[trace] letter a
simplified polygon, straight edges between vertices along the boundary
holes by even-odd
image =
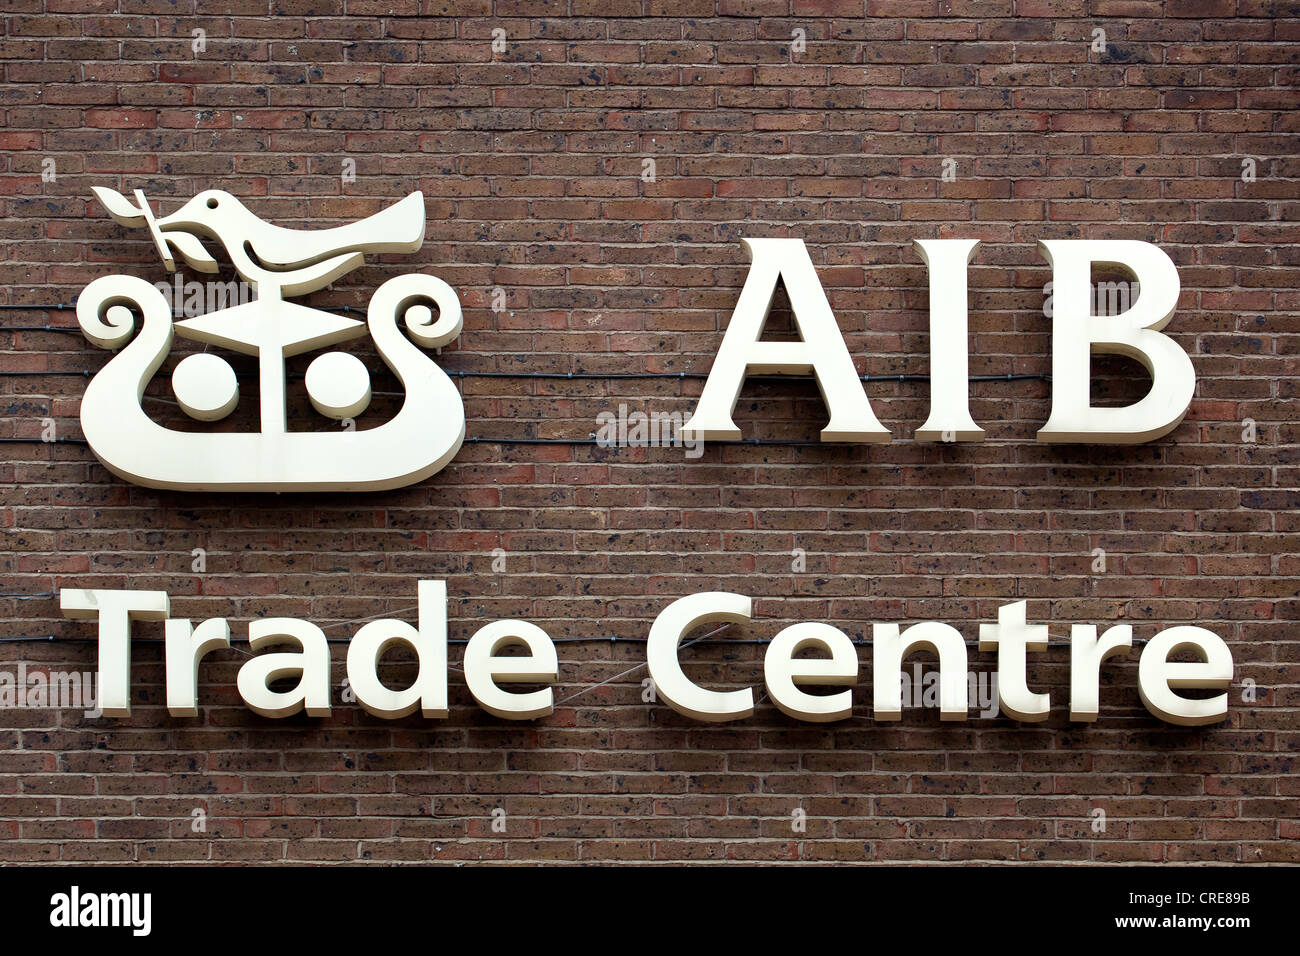
[[[751,255],[751,267],[693,417],[682,427],[685,440],[739,440],[742,434],[731,417],[747,374],[815,375],[831,420],[820,433],[821,441],[888,442],[892,434],[876,419],[802,239],[763,238],[741,240]],[[779,280],[784,282],[801,341],[760,341]]]

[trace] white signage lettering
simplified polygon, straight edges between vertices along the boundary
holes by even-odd
[[[396,620],[379,620],[370,622],[360,628],[349,643],[347,658],[348,681],[360,705],[372,715],[391,719],[405,716],[419,709],[424,717],[440,718],[448,716],[447,663],[447,595],[445,581],[419,581],[418,586],[419,629]],[[402,644],[414,650],[417,658],[417,678],[406,690],[392,690],[383,683],[378,674],[378,663],[388,648]]]
[[[891,436],[875,416],[802,239],[765,238],[741,240],[752,257],[750,270],[694,414],[683,428],[686,439],[725,440],[739,439],[742,433],[732,420],[732,413],[747,374],[814,374],[831,418],[820,434],[823,441],[889,442]],[[779,280],[784,281],[801,342],[760,341]]]
[[[1052,412],[1037,436],[1039,441],[1132,444],[1155,440],[1175,428],[1187,412],[1195,387],[1194,366],[1179,344],[1160,332],[1171,318],[1179,295],[1178,273],[1166,254],[1152,244],[1132,240],[1047,240],[1038,243],[1053,268]],[[747,374],[814,375],[831,418],[821,433],[821,441],[889,442],[891,434],[876,420],[802,239],[745,239],[752,257],[751,268],[695,411],[682,431],[691,439],[736,440],[742,437],[731,416]],[[914,435],[918,441],[982,441],[985,434],[969,413],[967,265],[979,242],[971,239],[916,240],[913,244],[929,267],[931,414]],[[1152,387],[1143,399],[1127,407],[1094,407],[1091,403],[1091,354],[1116,353],[1139,360],[1152,376]],[[1116,266],[1133,272],[1141,294],[1116,316],[1091,316],[1093,264]],[[778,281],[785,283],[801,342],[781,342],[760,340]]]
[[[980,624],[979,650],[998,650],[999,700],[1001,710],[1015,719],[1023,721],[1039,721],[1047,718],[1050,708],[1050,695],[1031,692],[1027,685],[1027,651],[1046,651],[1048,644],[1048,628],[1044,625],[1026,625],[1026,601],[1021,601],[998,609],[998,625]]]
[[[969,409],[968,373],[968,339],[967,266],[979,240],[961,239],[936,240],[914,240],[914,246],[926,262],[929,276],[930,311],[930,415],[914,436],[917,441],[983,441],[985,433],[972,419]]]
[[[1152,244],[1131,240],[1043,240],[1039,244],[1053,268],[1052,369],[1052,405],[1050,417],[1037,436],[1040,442],[1084,442],[1132,444],[1154,440],[1173,430],[1185,416],[1196,386],[1193,365],[1181,346],[1160,332],[1172,317],[1181,288],[1176,268],[1166,254]],[[1141,362],[1153,378],[1149,393],[1137,403],[1122,407],[1093,407],[1090,399],[1090,358],[1093,353],[1118,353]],[[1141,293],[1126,311],[1114,316],[1090,316],[1092,266],[1096,263],[1121,267],[1135,274]]]
[[[1193,626],[1177,626],[1162,632],[1152,639],[1144,649],[1139,662],[1139,690],[1144,705],[1159,718],[1169,723],[1192,726],[1214,723],[1227,716],[1227,693],[1207,698],[1188,698],[1176,693],[1175,688],[1200,689],[1226,689],[1231,682],[1233,671],[1231,651],[1223,640],[1208,630]],[[1196,662],[1175,662],[1168,659],[1181,651],[1190,651],[1202,659]]]
[[[93,345],[120,351],[91,379],[80,409],[86,441],[107,468],[129,481],[150,487],[194,491],[354,491],[399,488],[434,474],[452,460],[465,438],[464,409],[455,383],[420,349],[436,349],[458,337],[462,323],[460,302],[453,288],[431,275],[405,275],[387,281],[371,298],[365,323],[291,302],[362,266],[366,254],[415,252],[424,240],[425,209],[418,192],[359,222],[326,229],[296,230],[266,223],[228,192],[206,189],[169,216],[156,217],[141,189],[131,199],[109,188],[92,189],[115,222],[148,230],[165,269],[175,271],[178,259],[202,273],[220,269],[199,237],[216,240],[254,298],[234,297],[207,313],[175,321],[165,294],[142,279],[117,274],[92,281],[77,299],[77,321]],[[1180,280],[1168,256],[1151,244],[1130,240],[1043,240],[1040,246],[1053,268],[1052,409],[1037,437],[1042,442],[1144,443],[1169,433],[1185,416],[1195,386],[1193,364],[1177,343],[1161,333],[1177,303]],[[889,442],[892,436],[876,417],[802,238],[746,238],[751,266],[695,411],[677,434],[683,442],[738,440],[743,436],[731,416],[748,375],[812,375],[830,416],[819,437],[826,442]],[[259,432],[177,431],[154,422],[141,406],[144,390],[169,353],[175,335],[257,357]],[[986,436],[969,411],[967,267],[979,243],[974,239],[918,239],[913,243],[929,274],[930,413],[914,435],[921,442],[977,442]],[[183,413],[201,422],[219,422],[240,405],[239,384],[229,362],[208,351],[178,361],[170,384]],[[1144,363],[1153,380],[1147,396],[1126,408],[1092,406],[1090,355],[1116,352]],[[354,355],[333,348],[368,334],[407,392],[397,417],[372,429],[354,427],[372,399],[369,371]],[[286,360],[319,349],[304,378],[315,411],[345,424],[337,430],[291,430],[286,419]],[[1133,272],[1140,294],[1119,315],[1092,316],[1091,271],[1097,263]],[[799,341],[763,341],[763,332],[779,282],[787,289]]]
[[[752,601],[744,596],[723,592],[708,592],[677,599],[660,613],[651,628],[647,644],[648,669],[658,694],[678,712],[702,721],[716,722],[751,716],[754,705],[751,689],[727,692],[710,691],[695,684],[685,676],[678,658],[678,648],[686,634],[695,628],[711,622],[743,623],[749,621],[752,611]]]
[[[554,681],[558,675],[558,659],[554,644],[540,628],[530,623],[516,620],[492,622],[477,631],[466,646],[464,665],[466,683],[475,699],[486,711],[498,717],[517,720],[532,719],[550,715],[553,711],[553,691],[549,687],[526,693],[509,692],[499,686],[499,682],[518,682],[537,683]],[[511,645],[522,645],[529,653],[519,656],[497,656],[500,649]]]
[[[346,688],[369,713],[391,720],[420,711],[424,717],[447,718],[447,589],[444,581],[419,581],[419,627],[390,619],[362,625],[348,644]],[[294,618],[252,620],[247,635],[254,653],[237,672],[237,689],[249,708],[268,718],[331,715],[330,654],[325,634],[316,625]],[[829,722],[852,717],[852,688],[860,672],[857,651],[846,633],[826,623],[800,622],[783,628],[768,645],[763,662],[765,688],[780,711],[800,721]],[[679,655],[692,630],[712,622],[749,623],[753,611],[751,598],[730,592],[704,592],[673,601],[655,618],[647,639],[647,663],[654,699],[660,697],[679,713],[701,721],[719,722],[751,717],[756,707],[752,687],[714,691],[689,678]],[[484,711],[504,719],[529,721],[554,713],[553,688],[509,691],[502,683],[550,684],[559,678],[556,644],[536,624],[503,619],[483,626],[466,643],[463,665],[466,686]],[[1184,725],[1211,724],[1227,717],[1227,695],[1189,699],[1178,689],[1225,689],[1233,677],[1233,658],[1225,641],[1201,627],[1177,626],[1159,633],[1146,645],[1139,663],[1139,697],[1150,712],[1166,722]],[[953,626],[923,621],[901,630],[896,622],[873,625],[873,703],[875,720],[901,720],[904,703],[904,660],[919,650],[938,656],[937,702],[943,721],[966,720],[972,680],[964,638]],[[98,618],[100,677],[105,716],[129,716],[130,664],[129,627],[131,619],[166,619],[166,592],[64,589],[60,600],[68,618]],[[980,648],[997,650],[997,670],[990,676],[1004,714],[1019,721],[1045,719],[1051,699],[1028,690],[1025,653],[1047,650],[1047,627],[1027,624],[1025,600],[1000,608],[997,623],[980,625]],[[165,620],[166,701],[173,716],[196,716],[198,704],[196,669],[204,655],[230,644],[227,620],[216,617],[193,627],[188,620]],[[1131,625],[1114,626],[1098,640],[1095,626],[1074,625],[1070,642],[1071,721],[1097,720],[1101,663],[1132,646]],[[380,680],[377,665],[387,649],[401,643],[415,650],[418,675],[408,688],[393,691]],[[808,694],[799,685],[831,685],[845,689],[828,695]],[[294,678],[292,689],[272,691],[272,683]],[[525,654],[501,654],[510,645],[522,645]],[[1179,653],[1192,653],[1197,661],[1170,660]],[[821,656],[799,656],[810,648]]]
[[[161,591],[63,589],[60,593],[61,608],[65,617],[76,619],[97,618],[99,626],[99,691],[101,712],[108,717],[129,717],[131,710],[129,685],[130,677],[130,621],[135,620],[166,620],[170,607],[168,595]]]

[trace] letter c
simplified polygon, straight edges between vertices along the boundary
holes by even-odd
[[[684,673],[677,655],[682,638],[696,626],[717,621],[738,623],[749,622],[751,615],[751,598],[729,592],[706,592],[676,600],[659,614],[651,628],[647,644],[647,657],[649,672],[658,693],[678,713],[702,721],[719,722],[751,716],[755,707],[751,688],[727,692],[707,690],[690,681]]]

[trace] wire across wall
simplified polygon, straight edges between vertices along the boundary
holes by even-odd
[[[708,372],[617,372],[555,371],[545,372],[442,369],[452,379],[576,380],[706,380]],[[589,434],[585,437],[561,438],[542,438],[522,436],[468,436],[463,440],[466,444],[613,446]],[[743,438],[708,442],[715,445],[764,446],[825,448],[834,444],[807,440]],[[74,377],[89,378],[96,374],[94,370],[14,370],[0,373],[12,377]],[[970,382],[1051,381],[1050,375],[1034,373],[1007,373],[968,376]],[[857,376],[861,382],[929,382],[929,374],[906,373],[868,374]],[[0,326],[0,332],[64,333],[81,337],[80,328],[46,325]],[[87,445],[82,438],[0,437],[0,443]],[[54,303],[24,305],[0,304],[0,311],[75,311],[75,304]],[[788,382],[789,377],[773,375],[746,377],[751,382]],[[364,310],[349,306],[321,310],[338,313],[364,314]],[[402,392],[375,392],[376,395],[401,396]],[[293,381],[303,376],[289,376]]]

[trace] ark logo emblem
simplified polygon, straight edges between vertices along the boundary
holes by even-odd
[[[415,252],[423,243],[425,212],[419,191],[358,223],[318,230],[294,230],[268,224],[223,190],[203,191],[173,214],[156,220],[142,191],[135,190],[135,202],[110,189],[94,187],[95,195],[118,224],[148,228],[169,272],[178,257],[200,272],[215,273],[220,268],[198,237],[214,238],[255,293],[254,300],[177,322],[163,293],[143,279],[116,274],[91,281],[77,300],[77,318],[85,337],[100,348],[121,349],[90,382],[81,405],[81,421],[89,446],[108,469],[133,483],[156,488],[202,491],[349,491],[397,488],[417,482],[440,470],[458,452],[465,435],[462,399],[450,378],[420,349],[435,349],[457,338],[463,321],[458,296],[446,282],[428,275],[408,274],[386,281],[370,299],[365,323],[286,301],[321,288],[361,265],[366,253]],[[172,430],[153,421],[141,407],[145,388],[170,351],[174,334],[256,357],[259,365],[260,432],[210,433]],[[398,415],[378,427],[360,430],[290,431],[287,424],[285,359],[365,336],[368,330],[381,357],[402,383],[406,395]],[[217,355],[204,352],[181,359],[171,377],[176,400],[187,415],[201,421],[218,421],[232,412],[240,398],[232,366]],[[351,353],[327,350],[308,365],[305,385],[312,404],[321,415],[340,420],[358,416],[371,402],[370,377],[364,365]],[[136,314],[142,323],[133,339]]]

